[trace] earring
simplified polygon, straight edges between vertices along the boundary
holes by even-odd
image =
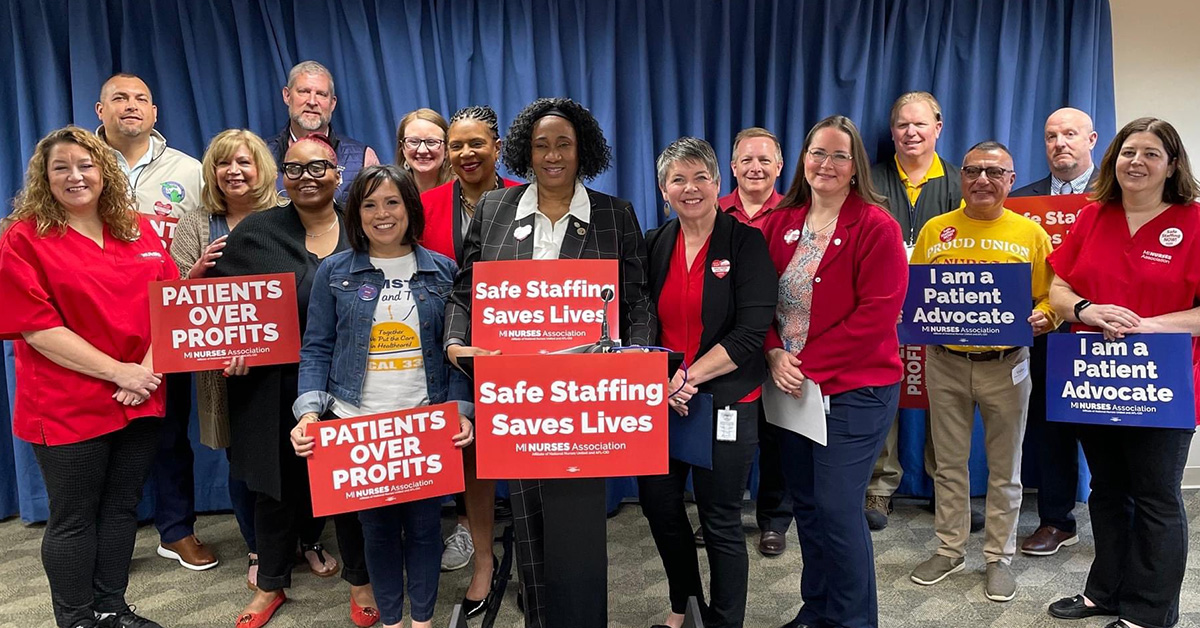
[[[664,216],[670,216],[671,212],[671,208],[669,204],[669,203],[664,202],[663,207]]]
[[[856,176],[852,176],[850,181],[851,185],[855,185],[857,184],[857,180]]]

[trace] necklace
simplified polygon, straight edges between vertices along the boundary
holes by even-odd
[[[306,232],[306,237],[315,239],[323,236],[327,234],[333,230],[337,226],[338,222],[336,215],[330,226],[326,229],[320,233],[316,234],[311,234]]]
[[[459,199],[462,210],[469,216],[473,216],[477,204],[469,202],[465,195],[465,191],[461,183],[459,186]],[[502,183],[498,174],[497,173],[492,190],[501,188]],[[486,190],[485,193],[491,190]]]
[[[808,226],[809,231],[813,233],[818,235],[822,233],[827,229],[838,219],[838,215],[835,215],[832,219],[825,224],[822,228],[818,229],[813,229],[812,225],[808,223],[808,219],[806,216],[806,226]]]

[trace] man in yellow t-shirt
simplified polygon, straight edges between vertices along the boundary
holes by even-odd
[[[929,346],[926,367],[930,408],[930,427],[935,451],[935,531],[941,544],[935,554],[912,571],[911,580],[929,586],[964,568],[970,513],[968,462],[976,405],[983,419],[989,475],[985,517],[984,557],[987,563],[985,595],[993,601],[1009,601],[1015,596],[1016,584],[1010,565],[1016,549],[1016,530],[1022,491],[1020,475],[1022,444],[1031,388],[1028,347]],[[1036,336],[1055,328],[1058,320],[1049,304],[1049,289],[1053,274],[1045,259],[1052,249],[1048,234],[1036,223],[1003,207],[1016,177],[1010,152],[999,142],[983,142],[973,147],[964,158],[960,174],[965,207],[928,220],[917,238],[911,260],[913,264],[1029,263],[1032,267],[1032,312],[1028,319]]]

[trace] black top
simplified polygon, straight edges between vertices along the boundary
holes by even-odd
[[[901,232],[906,244],[913,244],[925,224],[931,218],[958,209],[962,200],[962,192],[959,167],[938,156],[946,176],[931,179],[925,183],[915,205],[909,201],[906,187],[899,174],[894,157],[878,163],[871,168],[871,180],[877,190],[887,198],[887,209],[901,224]]]
[[[291,407],[298,395],[298,364],[251,367],[247,376],[230,377],[227,381],[231,442],[231,474],[247,483],[252,490],[268,494],[279,500],[282,494],[282,456],[292,453],[287,443],[289,430],[295,425]],[[306,244],[306,231],[293,204],[284,205],[248,215],[230,234],[222,255],[206,276],[223,277],[290,272],[295,274],[298,311],[301,333],[306,329],[308,304],[316,271],[322,260],[308,251]],[[339,219],[339,238],[334,253],[349,248],[339,207],[335,206]]]
[[[727,213],[718,211],[704,264],[705,271],[701,317],[702,329],[698,354],[684,357],[690,365],[718,344],[724,347],[737,369],[702,384],[698,390],[714,395],[714,407],[722,407],[736,402],[768,379],[763,347],[766,334],[774,319],[778,295],[778,281],[765,239],[758,230],[741,223]],[[677,218],[646,234],[649,257],[650,295],[657,306],[681,228]],[[730,270],[722,279],[711,271],[714,260],[728,260]]]

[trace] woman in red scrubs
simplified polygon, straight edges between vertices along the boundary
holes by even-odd
[[[31,443],[46,486],[50,512],[43,539],[42,555],[57,625],[62,628],[158,628],[158,624],[135,614],[124,598],[137,526],[136,507],[155,452],[164,402],[161,376],[153,372],[150,344],[148,283],[178,278],[177,270],[148,221],[134,210],[127,181],[109,147],[92,133],[74,126],[50,133],[38,143],[28,166],[25,185],[16,202],[11,227],[0,240],[0,302],[6,303],[6,315],[0,319],[0,339],[13,340],[16,370],[15,435]]]
[[[1091,204],[1081,210],[1075,226],[1048,259],[1057,275],[1049,295],[1056,311],[1073,324],[1073,331],[1101,331],[1111,339],[1129,333],[1184,332],[1193,335],[1193,376],[1200,380],[1200,307],[1200,206],[1194,200],[1200,192],[1178,133],[1167,121],[1143,117],[1126,125],[1115,137],[1102,160]],[[1188,534],[1181,482],[1194,430],[1102,425],[1079,426],[1079,435],[1092,475],[1089,507],[1097,551],[1083,593],[1051,604],[1049,614],[1066,620],[1101,615],[1118,616],[1107,628],[1166,628],[1178,622],[1180,590],[1187,562]]]

